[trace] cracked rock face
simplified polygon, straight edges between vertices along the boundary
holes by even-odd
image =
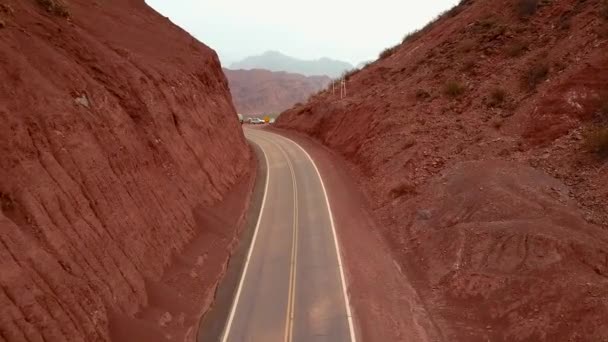
[[[48,13],[35,2],[6,0],[3,8],[11,8],[11,24],[3,29],[0,44],[0,197],[0,330],[7,341],[39,340],[54,341],[109,341],[108,316],[110,311],[132,315],[148,302],[144,279],[159,279],[174,253],[181,250],[199,230],[192,215],[196,206],[207,207],[222,200],[226,194],[250,169],[250,155],[240,128],[216,54],[146,6],[143,1],[105,1],[102,6],[72,1],[68,3],[69,18]]]

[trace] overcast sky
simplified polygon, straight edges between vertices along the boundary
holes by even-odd
[[[145,0],[148,4],[218,52],[224,66],[248,56],[260,54],[268,50],[275,50],[291,56],[306,59],[314,59],[326,57],[347,61],[355,65],[363,61],[375,59],[380,51],[399,42],[406,33],[421,27],[440,13],[454,6],[459,0],[432,0],[428,1],[392,0],[357,1],[349,0],[304,0],[298,1],[276,0]]]

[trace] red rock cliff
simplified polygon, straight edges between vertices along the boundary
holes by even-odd
[[[601,341],[608,336],[606,297],[608,293],[608,168],[605,156],[608,148],[608,5],[604,1],[466,0],[422,30],[406,38],[404,43],[385,51],[379,60],[347,78],[348,97],[343,100],[327,91],[317,94],[306,104],[288,110],[279,117],[276,126],[308,134],[343,156],[352,166],[380,224],[380,232],[393,251],[393,256],[415,285],[446,341]]]
[[[0,5],[0,199],[0,341],[108,341],[108,315],[110,310],[132,315],[148,301],[143,279],[158,279],[174,253],[179,252],[197,233],[193,212],[194,207],[208,207],[222,200],[229,189],[249,172],[251,158],[232,105],[227,83],[215,53],[145,5],[143,0],[71,1],[1,0]]]
[[[279,113],[289,108],[297,103],[306,101],[310,95],[327,86],[332,80],[326,76],[306,76],[298,74],[283,72],[274,72],[260,69],[246,70],[235,70],[223,69],[228,80],[235,105],[239,113],[243,114],[252,115]]]

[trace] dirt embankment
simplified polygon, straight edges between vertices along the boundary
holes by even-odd
[[[287,109],[300,102],[305,102],[309,96],[317,92],[327,86],[332,80],[326,76],[306,76],[298,74],[283,72],[274,72],[266,70],[257,69],[249,70],[235,70],[223,69],[229,82],[231,93],[238,112],[242,114],[253,115],[279,113]]]
[[[0,341],[109,341],[111,329],[119,336],[123,326],[137,327],[148,324],[143,330],[158,329],[157,338],[184,336],[200,314],[227,259],[249,190],[253,158],[240,130],[225,78],[215,53],[145,5],[143,0],[117,1],[0,0],[0,193]],[[191,281],[177,279],[185,273]],[[129,340],[143,340],[135,333]]]
[[[558,0],[554,1],[466,1],[399,45],[384,52],[381,59],[348,77],[348,98],[341,100],[325,91],[313,96],[309,102],[281,114],[276,126],[308,134],[347,159],[372,208],[380,231],[395,258],[416,289],[445,340],[476,341],[604,341],[608,333],[604,318],[608,315],[608,182],[606,128],[608,124],[608,5],[601,1]]]

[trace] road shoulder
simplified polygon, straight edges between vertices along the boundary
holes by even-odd
[[[204,317],[200,321],[197,338],[198,342],[211,341],[220,341],[222,336],[223,330],[230,313],[235,295],[239,284],[242,272],[254,234],[256,225],[263,201],[265,184],[267,180],[267,169],[266,158],[260,147],[254,144],[249,144],[255,153],[257,161],[257,167],[255,183],[251,197],[251,201],[246,214],[245,223],[239,235],[239,239],[238,244],[231,256],[227,266],[226,272],[216,291],[214,300],[211,307]]]

